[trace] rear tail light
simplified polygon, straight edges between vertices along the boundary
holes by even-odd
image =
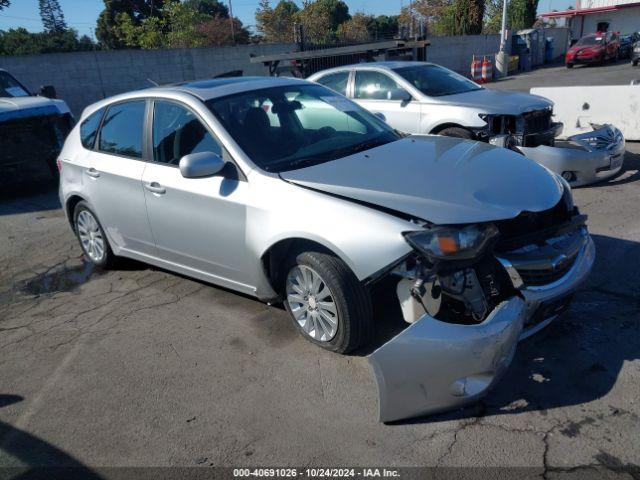
[[[57,158],[56,160],[56,164],[59,172],[61,172],[62,168],[62,163],[60,158]]]

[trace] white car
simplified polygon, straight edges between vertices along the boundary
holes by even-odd
[[[397,61],[367,63],[339,67],[322,71],[310,76],[309,80],[322,84],[352,99],[365,108],[378,115],[397,130],[412,134],[436,134],[484,141],[519,152],[561,175],[573,186],[584,185],[608,178],[618,173],[622,167],[626,143],[619,130],[611,126],[598,127],[592,132],[571,137],[564,141],[555,143],[562,130],[562,123],[553,122],[553,103],[545,98],[529,94],[488,89],[444,67],[430,63]]]

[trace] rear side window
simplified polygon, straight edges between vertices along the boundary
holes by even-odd
[[[347,96],[347,88],[349,76],[349,72],[347,70],[346,72],[342,72],[331,74],[324,76],[316,81],[321,84],[342,95]]]
[[[142,157],[142,148],[143,130],[146,102],[145,100],[138,100],[134,101],[121,103],[109,107],[100,131],[99,142],[99,150],[105,153],[109,153],[138,159]]]
[[[92,114],[81,123],[80,132],[81,141],[83,146],[88,149],[93,149],[98,129],[104,113],[105,108],[102,108]]]

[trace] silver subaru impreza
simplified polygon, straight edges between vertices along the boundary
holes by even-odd
[[[484,395],[508,367],[518,341],[548,324],[566,308],[573,292],[589,273],[594,260],[594,246],[566,182],[543,167],[514,152],[478,142],[437,136],[404,136],[351,101],[322,86],[295,79],[246,77],[209,80],[138,91],[110,98],[88,107],[67,139],[59,160],[61,201],[86,257],[99,266],[110,266],[118,256],[135,259],[272,302],[283,302],[299,332],[313,343],[335,352],[348,353],[367,343],[374,329],[371,292],[376,285],[391,289],[408,327],[368,356],[378,383],[381,421],[389,421],[443,410],[471,402]]]

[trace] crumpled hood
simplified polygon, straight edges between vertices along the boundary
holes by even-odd
[[[30,96],[28,97],[0,97],[0,121],[6,121],[21,118],[25,118],[43,115],[61,114],[69,112],[69,108],[63,100],[54,100],[44,97]]]
[[[562,183],[546,168],[512,151],[483,143],[438,136],[412,136],[352,156],[301,169],[280,173],[283,179],[302,186],[383,207],[438,224],[458,224],[490,221],[513,218],[523,211],[537,212],[551,208],[561,199],[563,188]]]
[[[484,88],[484,89],[440,97],[436,99],[448,105],[454,105],[473,108],[479,110],[483,113],[518,115],[529,111],[542,109],[553,106],[553,102],[543,97],[526,93],[503,91],[498,91]]]

